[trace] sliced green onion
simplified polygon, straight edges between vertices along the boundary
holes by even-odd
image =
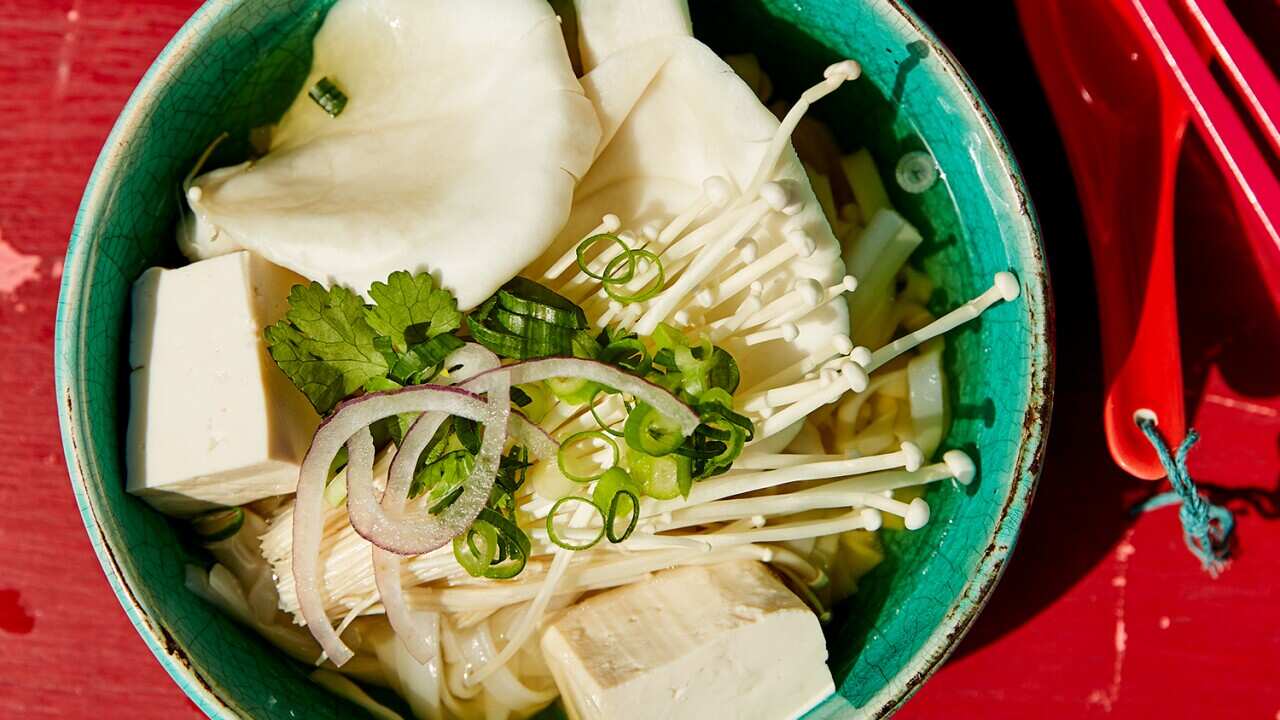
[[[541,382],[536,382],[512,387],[513,398],[518,391],[528,399],[528,403],[520,406],[521,412],[532,422],[537,423],[541,422],[549,411],[553,403],[552,397],[545,384]]]
[[[672,348],[673,357],[677,368],[682,375],[682,384],[685,391],[695,396],[699,395],[711,386],[710,381],[710,374],[716,363],[716,348],[705,338],[697,349],[696,356],[693,347],[685,346]]]
[[[522,409],[530,405],[533,401],[526,391],[518,386],[513,386],[510,390],[510,401],[515,406]]]
[[[630,490],[623,489],[618,491],[612,499],[605,517],[604,527],[609,541],[616,544],[625,541],[634,531],[637,526],[640,515],[639,497]],[[615,534],[616,519],[620,503],[625,497],[628,501],[631,509],[630,519],[626,528],[621,535]]]
[[[599,508],[606,508],[604,525],[608,539],[613,543],[623,542],[634,531],[639,519],[639,495],[643,492],[627,472],[621,468],[612,468],[601,476],[593,492],[592,499]],[[619,512],[627,513],[631,518],[625,531],[620,536],[615,532],[616,522]],[[622,506],[624,500],[629,504]]]
[[[503,307],[495,307],[492,312],[492,317],[496,327],[523,338],[527,346],[538,349],[537,351],[555,354],[563,354],[572,349],[572,345],[577,329],[566,327],[532,317],[515,313]]]
[[[754,438],[754,424],[749,418],[732,410],[733,400],[731,395],[723,389],[718,387],[714,387],[700,394],[695,409],[705,422],[707,418],[719,417],[742,429],[745,434],[745,440],[749,441]]]
[[[609,277],[601,281],[604,291],[613,299],[624,304],[629,304],[646,301],[657,295],[665,288],[666,278],[662,262],[658,255],[648,250],[640,249],[630,251],[625,255],[613,259],[606,268],[604,274]],[[656,268],[656,276],[643,287],[633,293],[627,294],[614,290],[613,286],[625,284],[627,281],[613,278],[614,263],[625,259],[629,264],[629,275],[634,275],[636,267],[639,261],[646,261]]]
[[[466,323],[471,336],[478,343],[502,357],[520,360],[536,357],[533,349],[529,347],[523,338],[501,329],[494,329],[486,325],[497,299],[491,298],[465,317]]]
[[[554,526],[554,521],[557,513],[561,506],[572,501],[583,503],[590,506],[598,512],[603,520],[607,517],[605,512],[590,499],[581,496],[571,495],[560,498],[553,504],[546,519],[546,526],[549,541],[562,548],[574,551],[586,550],[594,546],[606,535],[607,527],[603,524],[598,534],[591,540],[578,544],[561,539]]]
[[[653,457],[640,452],[630,451],[628,457],[631,477],[647,496],[662,500],[668,500],[687,495],[692,486],[692,461],[688,458],[680,455],[672,454],[660,457]]]
[[[631,475],[621,467],[614,467],[602,474],[598,480],[592,492],[592,499],[598,507],[603,508],[607,507],[617,492],[626,489],[641,493],[641,488],[633,481]]]
[[[603,233],[584,239],[577,247],[576,252],[578,265],[581,271],[590,278],[600,281],[606,281],[623,283],[628,282],[634,277],[635,267],[634,261],[630,263],[626,274],[619,277],[611,277],[609,269],[617,258],[610,262],[603,273],[597,273],[591,270],[589,260],[585,257],[587,252],[598,243],[603,242],[616,244],[622,249],[619,258],[629,258],[633,251],[620,237],[611,233]]]
[[[606,433],[599,431],[584,431],[573,434],[562,442],[557,457],[558,465],[563,475],[570,480],[581,483],[592,482],[609,469],[617,466],[620,461],[620,450],[618,444]],[[569,466],[581,460],[580,458],[571,458],[570,454],[577,445],[592,440],[602,440],[612,451],[612,460],[608,466],[600,469],[592,474],[581,472],[576,472],[579,468],[571,470]],[[588,455],[587,460],[596,452],[594,446]]]
[[[520,360],[555,355],[568,355],[573,352],[578,330],[514,311],[500,303],[500,296],[494,295],[465,317],[472,338],[482,345],[501,356]]]
[[[663,456],[676,450],[684,441],[684,434],[680,426],[646,403],[638,403],[627,417],[624,432],[627,444],[632,448],[652,456]]]
[[[591,332],[585,330],[577,332],[571,345],[572,355],[577,358],[584,359],[598,359],[601,352],[600,344],[593,336]]]
[[[308,94],[313,101],[332,118],[338,117],[344,110],[348,102],[348,98],[329,77],[322,77],[309,89]]]
[[[390,372],[391,377],[406,384],[419,384],[428,380],[438,374],[446,356],[465,345],[462,340],[451,334],[441,334],[422,342],[411,345],[405,352],[399,355]]]
[[[666,323],[659,323],[652,334],[651,338],[659,350],[665,349],[672,350],[677,347],[684,347],[688,345],[688,341],[682,331]]]
[[[736,361],[731,354],[719,347],[715,347],[712,356],[713,361],[708,373],[708,382],[711,387],[722,389],[729,393],[736,392],[740,383],[740,371]],[[726,406],[732,408],[732,402]]]
[[[560,400],[570,405],[579,405],[589,402],[603,388],[598,383],[580,378],[548,378],[545,382],[548,389]]]
[[[244,524],[244,510],[239,506],[226,509],[213,510],[193,518],[192,525],[195,532],[205,545],[227,539],[237,534]]]
[[[508,579],[516,576],[524,569],[531,551],[531,545],[528,535],[517,526],[514,521],[487,507],[480,511],[477,520],[489,524],[497,531],[499,539],[499,547],[504,550],[503,556],[491,563],[483,576],[492,579]]]
[[[510,312],[573,330],[587,328],[586,314],[577,304],[540,284],[522,277],[517,276],[502,286],[496,296],[500,307]]]
[[[464,533],[453,538],[453,551],[458,564],[472,577],[481,577],[485,576],[498,551],[498,534],[493,526],[485,522],[473,522],[472,526]]]
[[[644,344],[636,337],[623,337],[611,341],[600,353],[598,359],[609,364],[619,367],[637,375],[643,376],[651,369],[652,361]]]
[[[596,393],[588,404],[588,409],[592,417],[597,423],[601,431],[615,437],[623,437],[624,433],[615,429],[611,426],[605,423],[603,419],[598,415],[597,410],[598,405],[603,403],[597,403],[596,400],[601,394],[607,392],[601,387]]]
[[[505,501],[509,501],[514,511],[514,494],[523,486],[527,476],[527,470],[533,464],[529,459],[529,452],[524,446],[514,445],[508,453],[501,458],[497,477],[495,481],[495,487],[505,491],[507,495],[494,504],[500,505]],[[508,514],[514,515],[514,512]]]
[[[742,452],[745,444],[745,433],[735,425],[728,425],[729,437],[721,441],[724,445],[724,449],[716,455],[708,459],[703,470],[703,475],[708,476],[727,471]]]

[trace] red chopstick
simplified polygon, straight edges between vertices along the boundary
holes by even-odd
[[[1262,261],[1280,266],[1280,184],[1232,103],[1213,78],[1191,39],[1166,0],[1129,0],[1189,103],[1194,120],[1226,174],[1232,179],[1255,214],[1268,242],[1254,243]],[[1280,94],[1269,71],[1233,20],[1228,24],[1221,18],[1227,12],[1219,0],[1185,0],[1195,16],[1204,18],[1210,34],[1218,39],[1213,48],[1233,76],[1238,72],[1237,87],[1245,88],[1246,102],[1257,113],[1274,126],[1276,101]]]
[[[1276,155],[1280,157],[1280,85],[1259,53],[1222,0],[1184,0],[1187,8],[1226,71],[1241,98]]]

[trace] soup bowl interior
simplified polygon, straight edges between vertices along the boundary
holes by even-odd
[[[846,151],[866,146],[890,178],[898,157],[917,149],[933,154],[943,179],[922,194],[910,194],[888,181],[892,202],[926,237],[912,262],[938,281],[930,310],[944,312],[985,289],[996,271],[1013,270],[1023,285],[1021,300],[1001,305],[947,338],[946,357],[954,419],[943,448],[963,448],[979,463],[978,481],[967,487],[942,484],[928,491],[933,521],[916,533],[885,531],[887,559],[859,584],[859,593],[838,607],[827,634],[838,691],[810,717],[844,718],[885,715],[903,702],[954,647],[991,592],[1010,553],[1033,490],[1047,418],[1052,367],[1048,287],[1038,231],[1014,162],[990,114],[956,63],[911,13],[892,0],[745,1],[730,5],[694,0],[697,34],[719,52],[756,52],[782,97],[795,97],[831,62],[848,56],[861,61],[865,75],[815,108]],[[363,716],[363,712],[310,683],[303,668],[184,589],[184,566],[208,560],[176,525],[124,491],[123,441],[128,411],[127,354],[130,285],[147,266],[181,264],[173,237],[182,179],[215,136],[230,133],[210,160],[213,167],[246,157],[249,130],[276,120],[299,90],[310,63],[310,40],[333,0],[212,0],[185,25],[144,77],[114,128],[90,179],[67,252],[54,355],[67,463],[85,524],[111,583],[134,625],[172,676],[202,709],[213,716],[338,718]]]

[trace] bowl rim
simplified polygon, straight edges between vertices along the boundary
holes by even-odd
[[[856,717],[887,717],[904,704],[955,649],[990,597],[1003,573],[1023,524],[1040,472],[1051,412],[1055,369],[1053,303],[1040,228],[1023,178],[1008,143],[988,106],[955,57],[903,0],[863,0],[883,13],[896,13],[934,51],[971,105],[1019,201],[1015,216],[1035,262],[1035,277],[1021,277],[1025,298],[1038,300],[1040,307],[1030,304],[1032,339],[1036,344],[1031,363],[1031,387],[1022,424],[1021,441],[1008,492],[979,566],[922,647],[865,704],[855,709]],[[212,718],[238,718],[238,713],[199,673],[185,651],[158,620],[152,617],[133,593],[98,516],[86,484],[97,461],[81,449],[87,423],[76,400],[78,383],[71,360],[82,355],[75,333],[79,326],[66,299],[83,280],[90,248],[83,240],[105,202],[104,185],[128,145],[120,141],[132,134],[156,105],[157,91],[188,48],[225,14],[248,0],[206,0],[176,32],[142,76],[114,124],[93,167],[69,239],[60,291],[54,339],[55,384],[58,390],[58,415],[67,470],[79,512],[95,553],[111,587],[132,624],[163,668],[200,710]]]
[[[82,283],[90,249],[83,239],[106,201],[103,179],[112,174],[128,144],[120,141],[134,133],[157,103],[158,89],[190,45],[226,13],[245,0],[206,0],[174,34],[141,77],[117,118],[90,173],[81,203],[75,217],[65,257],[54,335],[55,386],[58,393],[58,413],[65,460],[77,506],[94,551],[110,585],[131,623],[164,669],[195,705],[209,717],[234,719],[240,716],[198,672],[182,647],[159,621],[150,615],[125,581],[125,574],[101,524],[86,483],[93,471],[86,472],[83,465],[96,466],[96,458],[85,458],[79,441],[85,437],[83,411],[77,404],[75,388],[78,384],[68,348],[79,341],[74,335],[78,325],[69,314],[72,305],[65,300],[74,287]],[[74,355],[83,354],[78,347]]]
[[[914,33],[930,45],[971,105],[1018,199],[1017,216],[1035,262],[1035,278],[1019,277],[1032,319],[1030,331],[1039,351],[1032,354],[1029,395],[1022,421],[1019,451],[1011,474],[1010,487],[978,567],[924,644],[893,678],[858,709],[858,717],[883,718],[893,714],[914,695],[954,651],[982,611],[1002,577],[1029,510],[1041,472],[1052,411],[1056,359],[1053,297],[1041,230],[1026,183],[1009,144],[994,115],[974,83],[952,52],[903,0],[883,0],[885,5],[898,13]]]

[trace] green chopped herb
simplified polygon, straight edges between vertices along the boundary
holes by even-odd
[[[576,304],[534,281],[516,276],[467,316],[467,325],[473,339],[502,357],[521,359],[572,354],[581,332],[587,325],[585,315]]]
[[[639,403],[628,415],[624,427],[624,436],[629,447],[654,457],[659,457],[675,451],[686,441],[681,427],[646,403]]]
[[[383,283],[374,282],[368,293],[375,302],[369,306],[351,290],[340,286],[327,289],[315,282],[291,288],[287,316],[264,331],[271,358],[322,414],[330,412],[339,402],[359,392],[386,391],[431,380],[440,371],[446,356],[464,344],[453,333],[462,322],[452,293],[437,287],[428,273],[395,272]],[[398,432],[383,435],[398,438]]]
[[[678,454],[671,454],[660,457],[653,457],[637,451],[629,451],[628,458],[632,479],[642,488],[644,494],[655,499],[667,500],[682,496],[686,498],[693,484],[691,459]]]
[[[571,301],[537,282],[518,276],[503,285],[497,293],[498,302],[500,306],[512,312],[563,327],[577,330],[587,327],[586,315],[581,308]]]
[[[290,307],[284,319],[265,329],[265,337],[270,355],[279,367],[304,394],[320,414],[328,413],[337,403],[362,389],[370,379],[388,376],[388,360],[374,344],[378,334],[368,323],[366,306],[356,294],[338,285],[328,290],[318,283],[293,286],[289,298]]]
[[[400,271],[391,274],[386,283],[376,282],[369,288],[369,295],[375,302],[368,315],[368,324],[381,335],[390,338],[396,353],[405,353],[410,345],[423,343],[437,336],[458,329],[461,324],[461,314],[458,310],[456,299],[447,289],[437,288],[431,275],[424,273],[412,274]]]
[[[348,102],[348,98],[329,77],[323,77],[312,86],[308,92],[309,97],[332,118],[338,117],[344,110]]]
[[[480,512],[476,522],[485,523],[494,528],[498,535],[501,556],[495,559],[484,572],[483,576],[492,579],[508,579],[516,576],[524,569],[531,551],[531,543],[529,537],[512,519],[488,507],[484,507]]]

